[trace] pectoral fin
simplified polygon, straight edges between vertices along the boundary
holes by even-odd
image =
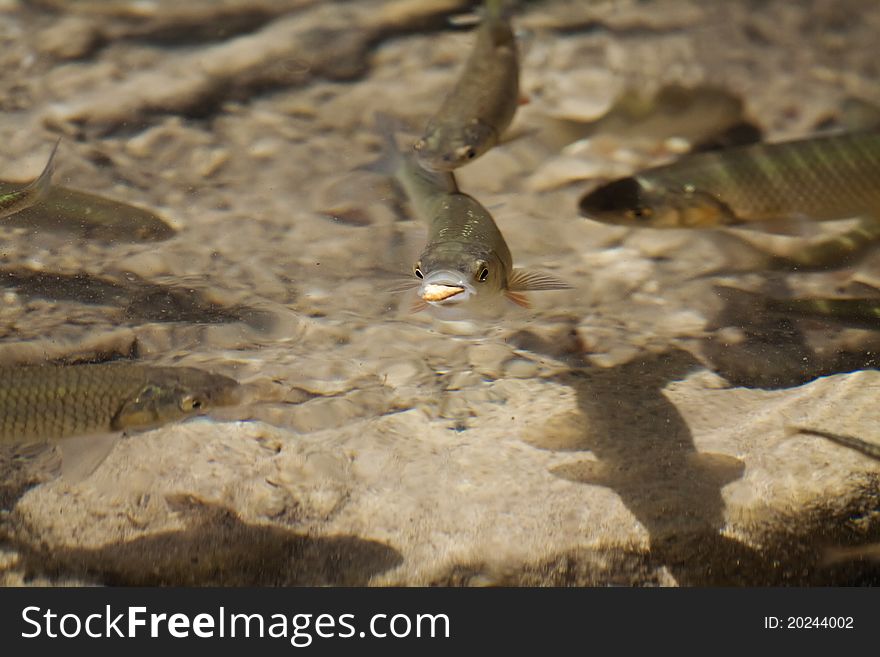
[[[60,442],[59,446],[61,451],[61,476],[69,483],[76,483],[91,475],[109,454],[122,434],[118,432],[111,432],[67,438]]]
[[[514,269],[508,281],[508,289],[514,292],[529,291],[570,289],[573,287],[563,280],[551,274],[545,272],[521,269]]]

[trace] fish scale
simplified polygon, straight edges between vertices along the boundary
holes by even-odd
[[[126,405],[137,401],[144,391],[150,389],[168,393],[160,408],[161,420],[175,420],[203,411],[210,405],[225,405],[237,402],[238,384],[232,379],[191,368],[152,367],[134,363],[115,362],[111,363],[67,365],[28,365],[0,367],[0,443],[20,442],[32,439],[57,439],[79,435],[110,432],[139,427],[120,419],[120,413]],[[200,397],[202,402],[196,410],[183,409],[180,402],[187,395]]]
[[[842,133],[773,144],[760,144],[685,156],[675,162],[646,170],[599,187],[583,197],[580,202],[581,213],[590,218],[609,223],[668,228],[685,227],[700,228],[791,219],[821,221],[880,215],[880,132],[874,131]]]
[[[779,218],[794,213],[818,219],[857,215],[869,208],[880,208],[880,163],[872,156],[871,147],[880,150],[880,134],[844,135],[770,145],[760,145],[728,151],[695,155],[681,169],[676,163],[638,174],[636,179],[649,184],[672,185],[692,185],[719,198],[740,218],[752,220]]]

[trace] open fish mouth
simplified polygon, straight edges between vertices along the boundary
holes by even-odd
[[[465,292],[465,288],[458,286],[453,286],[441,284],[429,284],[424,286],[422,293],[422,299],[430,302],[445,301],[455,296]]]
[[[454,303],[466,300],[471,294],[472,290],[462,279],[461,275],[454,272],[437,272],[432,275],[427,276],[420,287],[419,294],[423,301],[431,303]]]

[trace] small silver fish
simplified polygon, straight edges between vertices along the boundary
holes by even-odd
[[[460,191],[452,172],[425,170],[410,153],[401,153],[396,146],[393,121],[388,117],[378,114],[376,121],[386,141],[386,152],[382,159],[369,167],[393,176],[403,188],[418,216],[428,227],[428,241],[413,269],[420,296],[414,309],[441,308],[480,314],[485,311],[495,311],[497,299],[506,299],[523,307],[530,306],[523,292],[529,291],[568,289],[571,285],[548,273],[513,268],[510,250],[490,213],[474,198]]]
[[[479,157],[495,145],[512,121],[519,102],[519,67],[516,41],[509,19],[509,0],[486,0],[482,21],[477,30],[475,46],[455,87],[429,122],[423,136],[414,145],[419,164],[428,169],[450,171]]]
[[[54,160],[60,141],[59,137],[52,150],[49,158],[41,174],[33,181],[16,189],[9,189],[0,191],[0,219],[12,215],[41,202],[48,194],[54,169]]]

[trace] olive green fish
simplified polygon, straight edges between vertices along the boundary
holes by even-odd
[[[147,210],[105,197],[60,186],[52,185],[45,190],[39,203],[20,210],[2,221],[2,225],[49,231],[72,233],[85,238],[108,242],[148,242],[168,239],[175,234],[175,230],[157,215]],[[14,183],[0,181],[0,196],[13,192],[19,186]]]
[[[239,384],[230,378],[187,367],[153,367],[125,361],[93,364],[57,365],[53,364],[9,366],[0,366],[0,447],[15,448],[40,442],[59,441],[65,454],[61,467],[70,472],[66,446],[78,437],[115,436],[121,432],[144,430],[203,413],[213,408],[237,404],[241,397]],[[104,457],[112,446],[112,440],[100,456]],[[93,461],[89,470],[81,474],[87,474],[98,464]]]
[[[721,88],[710,86],[685,87],[678,85],[666,85],[651,97],[638,90],[628,90],[621,94],[610,109],[603,116],[591,121],[552,117],[538,117],[542,135],[541,141],[551,148],[561,148],[575,141],[599,135],[608,135],[628,140],[659,140],[675,137],[682,138],[693,144],[701,143],[737,126],[742,126],[744,121],[744,107],[741,98]],[[756,141],[761,137],[751,134],[752,141]]]
[[[43,201],[48,194],[54,169],[54,161],[60,140],[60,138],[55,144],[48,160],[41,174],[33,181],[23,186],[19,184],[12,184],[4,188],[0,188],[0,218],[11,216]]]
[[[580,201],[580,213],[589,218],[608,223],[657,228],[703,228],[791,220],[819,221],[852,218],[866,215],[880,216],[880,130],[829,135],[773,144],[758,144],[684,156],[673,163],[641,171],[631,176],[608,183],[585,195]]]
[[[766,309],[783,314],[827,320],[853,328],[880,329],[880,298],[799,298],[795,299],[767,299]]]
[[[716,286],[716,292],[728,301],[736,301],[740,306],[750,308],[758,315],[769,313],[790,317],[797,317],[831,321],[837,324],[853,328],[880,329],[880,298],[860,297],[812,298],[778,298],[727,286]]]
[[[455,87],[429,122],[423,135],[414,145],[419,163],[425,168],[450,171],[476,159],[497,144],[502,134],[511,123],[519,101],[519,67],[516,41],[509,19],[509,0],[486,0],[481,23],[477,29],[475,46]]]
[[[379,114],[376,121],[387,142],[385,156],[369,168],[393,175],[408,196],[416,214],[428,225],[428,241],[413,269],[415,279],[409,287],[418,286],[419,300],[414,308],[418,310],[430,307],[449,311],[479,313],[494,310],[494,301],[505,298],[523,307],[528,307],[528,301],[522,293],[531,290],[549,290],[568,289],[570,285],[550,274],[513,268],[511,252],[491,215],[476,199],[460,191],[452,172],[426,170],[408,153],[400,153],[394,139],[394,126],[388,117]]]

